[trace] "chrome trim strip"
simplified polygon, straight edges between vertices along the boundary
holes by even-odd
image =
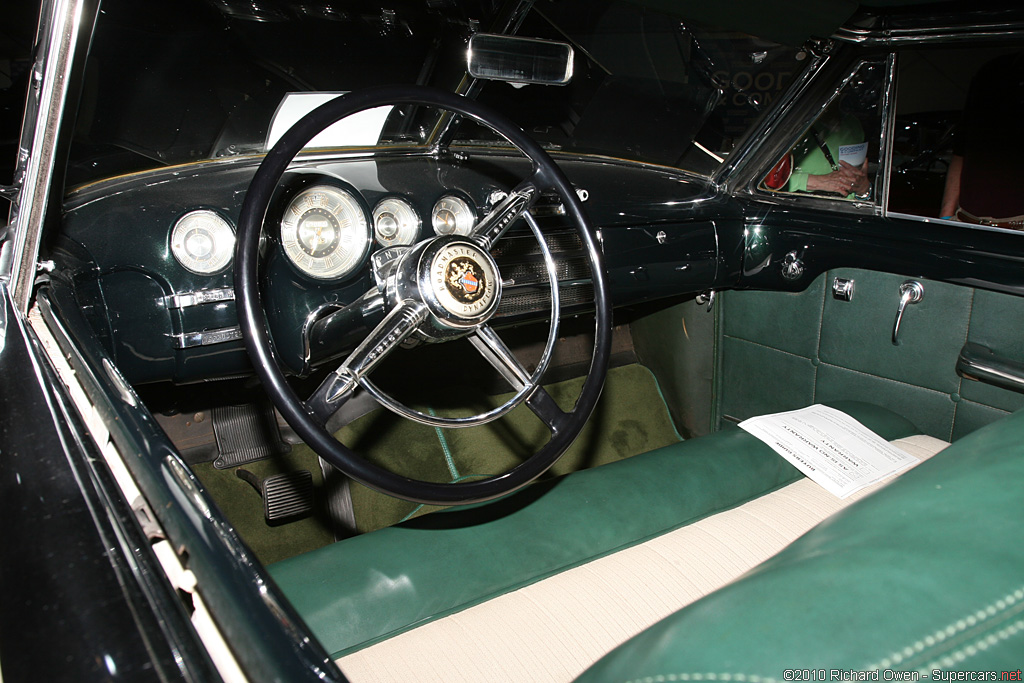
[[[239,326],[232,326],[223,328],[173,335],[175,342],[175,347],[179,349],[183,349],[201,346],[205,346],[239,340],[243,338],[241,330]]]
[[[225,288],[221,288],[179,293],[165,297],[165,301],[168,309],[179,309],[211,303],[235,300],[234,289],[226,286]]]
[[[86,0],[53,0],[41,8],[39,31],[36,40],[30,90],[26,99],[15,184],[19,189],[10,213],[14,234],[0,254],[0,278],[10,283],[14,302],[20,311],[27,314],[36,273],[36,263],[51,186],[51,178],[54,167],[58,133],[62,123],[72,67],[72,58],[76,51]]]
[[[878,203],[880,215],[884,216],[888,206],[892,166],[892,160],[896,122],[897,76],[897,58],[895,54],[890,53],[886,62],[886,78],[881,107],[881,144],[882,153],[873,183],[874,198]],[[879,179],[882,183],[879,189]]]
[[[791,106],[802,99],[802,95],[810,89],[831,59],[829,45],[808,51],[807,63],[789,86],[757,124],[745,133],[723,164],[719,165],[711,175],[712,184],[719,191],[714,194],[729,193],[734,189],[732,185],[751,161],[757,159],[759,154],[765,151],[764,140],[777,140],[778,151],[770,155],[776,159],[791,147],[795,139],[783,147],[784,142],[793,134],[785,129]],[[753,194],[761,177],[747,179],[746,191]]]
[[[946,219],[931,217],[927,217],[915,214],[909,214],[901,212],[894,212],[888,211],[884,217],[891,219],[908,220],[923,223],[934,223],[944,225],[949,225],[976,230],[984,230],[1017,235],[1022,234],[1019,230],[967,223],[953,219]]]
[[[912,29],[859,29],[852,27],[842,27],[835,32],[832,37],[836,41],[856,44],[863,47],[880,46],[895,46],[912,42],[917,43],[942,43],[972,41],[981,41],[1020,36],[1024,33],[1024,23],[992,23],[972,26],[941,26]]]

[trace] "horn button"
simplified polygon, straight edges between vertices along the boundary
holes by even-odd
[[[418,254],[408,254],[414,258],[406,261],[407,266],[415,262],[413,278],[399,278],[398,290],[404,290],[407,297],[410,289],[407,285],[412,284],[418,295],[412,296],[422,300],[433,315],[436,331],[463,332],[487,321],[494,313],[500,300],[501,280],[497,266],[492,257],[476,243],[460,237],[451,236],[434,239]],[[398,298],[404,298],[400,292]],[[436,336],[428,333],[428,337]]]

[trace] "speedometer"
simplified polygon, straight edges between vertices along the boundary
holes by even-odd
[[[366,255],[370,244],[369,223],[361,205],[351,193],[336,187],[324,185],[304,189],[292,199],[285,210],[281,223],[281,241],[286,256],[304,274],[317,279],[338,279],[349,275],[359,267]]]

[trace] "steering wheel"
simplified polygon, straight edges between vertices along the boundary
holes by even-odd
[[[578,435],[594,409],[605,380],[611,341],[611,310],[604,270],[592,227],[570,182],[540,146],[508,119],[474,100],[422,86],[387,86],[356,91],[325,103],[296,122],[267,154],[253,177],[241,210],[236,247],[234,287],[244,341],[256,372],[270,397],[287,422],[318,455],[357,482],[393,496],[420,503],[443,505],[484,501],[507,494],[531,482],[553,465]],[[385,105],[423,105],[445,110],[491,128],[519,149],[531,162],[531,174],[521,182],[475,226],[470,236],[447,235],[424,240],[389,260],[379,277],[380,285],[365,296],[381,298],[388,313],[305,401],[295,393],[275,355],[260,298],[259,269],[259,241],[272,196],[286,169],[301,149],[323,129],[348,115]],[[547,425],[551,438],[533,455],[505,473],[473,481],[442,483],[411,479],[371,463],[334,438],[324,424],[361,387],[385,407],[408,418],[434,426],[463,427],[488,423],[524,403]],[[442,419],[414,411],[380,391],[368,377],[373,368],[410,336],[431,343],[465,337],[514,388],[514,396],[494,410],[470,417]],[[589,371],[574,408],[564,412],[539,383],[557,338],[559,311],[557,275],[548,247],[529,209],[545,191],[557,194],[581,241],[591,268],[596,312],[594,344]],[[529,224],[544,257],[551,289],[551,319],[546,346],[535,372],[528,372],[487,323],[499,306],[503,286],[498,266],[489,251],[519,217]]]

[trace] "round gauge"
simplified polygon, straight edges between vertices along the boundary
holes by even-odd
[[[235,236],[233,229],[226,219],[211,210],[196,210],[185,215],[176,222],[171,234],[171,251],[176,260],[186,269],[196,274],[211,274],[224,268],[231,260],[234,248]]]
[[[457,235],[466,236],[470,235],[475,224],[476,218],[474,211],[466,201],[459,197],[452,195],[443,196],[434,206],[432,213],[432,225],[435,232],[439,235]]]
[[[411,205],[403,199],[393,198],[387,198],[378,203],[373,212],[373,218],[376,238],[379,243],[385,246],[410,245],[417,239],[421,225],[421,221],[418,215]]]
[[[368,250],[370,238],[367,218],[362,208],[353,195],[346,191],[332,186],[315,186],[301,191],[288,204],[281,222],[281,241],[286,255],[293,264],[306,275],[319,279],[337,279],[350,274],[359,267]]]

